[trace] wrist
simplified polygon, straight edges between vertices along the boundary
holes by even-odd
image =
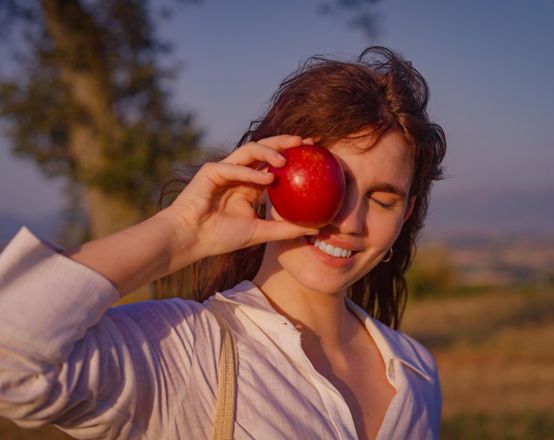
[[[204,258],[200,250],[200,241],[197,233],[194,229],[181,214],[170,206],[157,213],[152,219],[158,222],[166,232],[168,245],[167,254],[169,257],[169,265],[167,274],[172,273],[197,261]]]

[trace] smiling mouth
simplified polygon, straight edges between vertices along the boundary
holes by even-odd
[[[357,252],[352,250],[333,246],[329,244],[322,240],[317,239],[312,236],[306,236],[306,241],[311,245],[318,248],[320,250],[330,256],[339,259],[345,259],[349,258]]]

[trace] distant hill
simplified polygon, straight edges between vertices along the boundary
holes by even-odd
[[[527,235],[535,237],[548,236],[554,236],[554,183],[551,188],[500,190],[492,190],[488,189],[461,191],[448,194],[437,191],[432,197],[429,213],[425,228],[424,237],[431,238],[453,239],[460,237],[516,235]]]
[[[467,191],[448,194],[438,192],[432,199],[430,213],[420,241],[423,247],[433,248],[434,244],[448,249],[447,254],[450,261],[456,268],[458,284],[468,286],[513,286],[525,283],[537,290],[544,290],[554,279],[552,264],[554,260],[554,188],[545,188],[532,190]]]

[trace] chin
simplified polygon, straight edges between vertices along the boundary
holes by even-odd
[[[323,274],[318,271],[310,270],[306,267],[298,269],[297,267],[288,271],[285,266],[284,268],[293,279],[304,289],[327,295],[336,295],[346,290],[349,285],[344,279],[338,279],[337,275],[332,276],[329,274]]]

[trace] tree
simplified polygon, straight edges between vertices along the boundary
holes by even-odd
[[[38,3],[14,0],[6,0],[0,4],[0,23],[2,28],[25,38],[16,45],[16,75],[0,80],[0,114],[8,124],[7,132],[14,154],[34,160],[47,177],[63,176],[67,182],[69,226],[79,226],[82,217],[89,221],[77,229],[80,234],[72,240],[77,242],[106,235],[141,220],[155,211],[155,201],[163,181],[167,179],[175,163],[188,161],[198,153],[201,134],[194,125],[192,115],[174,110],[168,99],[167,82],[175,72],[161,69],[159,59],[169,49],[155,37],[149,2],[145,0],[43,0]],[[85,209],[86,216],[78,215]]]
[[[169,47],[156,39],[152,3],[148,0],[43,0],[36,2],[21,0],[1,0],[0,5],[0,29],[4,30],[3,42],[11,42],[6,38],[10,33],[16,43],[15,74],[10,78],[0,77],[0,115],[6,123],[13,154],[33,160],[48,177],[63,177],[67,184],[66,226],[60,240],[67,244],[103,236],[137,222],[154,211],[154,202],[162,182],[167,179],[173,163],[188,161],[198,153],[201,134],[194,125],[192,115],[174,110],[168,98],[167,82],[177,72],[160,68],[160,57],[168,53]],[[342,12],[353,14],[348,25],[360,29],[370,36],[374,36],[376,20],[371,8],[379,0],[335,0],[317,3],[322,14],[338,15]],[[169,16],[170,10],[161,8],[159,12]]]

